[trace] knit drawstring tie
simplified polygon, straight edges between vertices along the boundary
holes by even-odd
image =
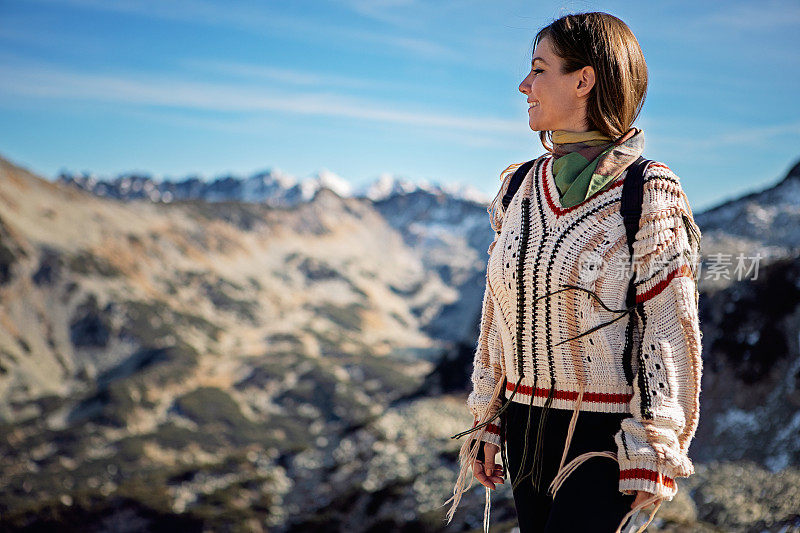
[[[451,507],[447,513],[447,525],[451,522],[456,509],[463,494],[472,488],[474,477],[469,475],[469,469],[473,466],[478,454],[483,443],[482,438],[486,431],[486,426],[508,408],[521,383],[521,377],[511,395],[503,406],[492,417],[488,416],[494,403],[498,400],[506,382],[504,379],[498,381],[488,407],[481,417],[478,424],[469,430],[462,432],[451,437],[457,439],[467,434],[477,431],[473,439],[468,439],[461,447],[458,458],[461,467],[453,492],[453,496],[442,504],[443,507],[452,501]],[[486,486],[484,514],[484,531],[488,533],[491,504],[491,489]],[[469,477],[469,485],[465,484]]]
[[[585,385],[581,383],[573,414],[569,427],[565,445],[558,471],[550,485],[548,491],[554,496],[569,475],[574,472],[581,463],[592,457],[607,457],[619,462],[617,454],[611,451],[587,452],[573,459],[565,467],[564,464],[573,435],[583,397]],[[631,509],[622,519],[615,532],[620,533],[622,528],[631,516],[655,503],[655,506],[645,524],[637,529],[636,533],[641,533],[652,521],[664,498],[653,495]],[[659,470],[657,483],[662,484],[662,474]]]

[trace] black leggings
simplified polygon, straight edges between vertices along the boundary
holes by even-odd
[[[573,411],[551,408],[547,412],[542,432],[541,469],[537,491],[533,485],[535,473],[524,478],[513,491],[513,495],[521,533],[584,531],[613,533],[631,507],[636,496],[619,492],[619,465],[613,458],[594,456],[584,461],[564,480],[554,499],[548,492],[549,485],[557,473]],[[530,428],[528,432],[528,449],[522,476],[531,472],[536,444],[536,437],[543,408],[513,401],[501,415],[502,430],[504,434],[508,464],[506,481],[510,486],[518,477],[523,453],[529,408],[530,412]],[[605,413],[580,411],[568,453],[564,465],[585,452],[606,450],[616,452],[614,437],[627,413]]]

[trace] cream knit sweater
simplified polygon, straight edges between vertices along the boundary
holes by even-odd
[[[698,258],[699,232],[678,177],[663,163],[651,162],[645,172],[642,212],[631,261],[620,205],[623,181],[627,171],[606,188],[573,208],[562,208],[552,174],[552,156],[546,153],[532,166],[505,213],[500,214],[502,225],[489,249],[485,292],[468,406],[474,417],[473,428],[495,416],[500,406],[499,393],[516,402],[544,406],[550,396],[550,408],[573,410],[573,428],[580,410],[628,414],[616,436],[620,492],[645,490],[669,502],[677,492],[676,477],[687,477],[695,471],[687,452],[698,423],[700,385],[702,368],[697,285],[693,274]],[[461,449],[462,468],[450,517],[457,506],[466,473],[478,449],[467,445],[471,439],[502,445],[498,418],[471,433]],[[636,275],[636,324],[631,361],[623,361],[626,331],[632,313],[625,313],[627,288],[633,271]],[[563,467],[554,483],[556,491],[569,471]],[[565,440],[565,457],[572,429]]]

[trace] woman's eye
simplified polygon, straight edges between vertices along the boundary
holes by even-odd
[[[532,72],[537,73],[537,74],[544,71],[542,70],[544,69],[532,69]]]

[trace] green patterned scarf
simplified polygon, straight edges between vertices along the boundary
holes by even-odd
[[[560,194],[560,204],[566,208],[577,205],[604,188],[613,181],[635,160],[642,154],[644,147],[644,135],[641,129],[631,128],[615,144],[611,138],[596,130],[584,132],[574,132],[559,130],[553,131],[554,155],[553,171],[555,182]]]

